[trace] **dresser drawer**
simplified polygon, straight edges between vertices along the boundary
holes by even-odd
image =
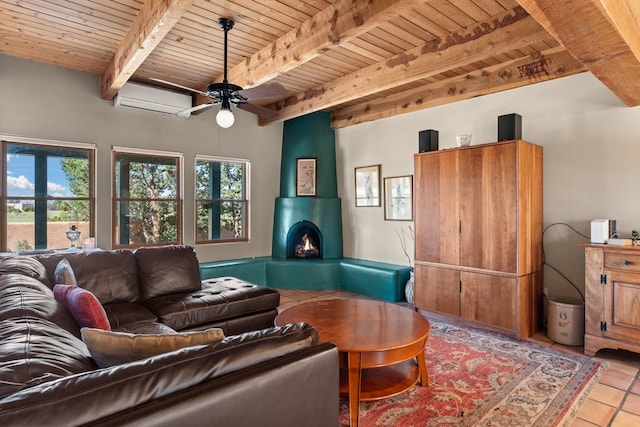
[[[614,269],[632,271],[640,271],[640,254],[631,254],[611,253],[605,252],[604,261],[604,265],[605,269]]]

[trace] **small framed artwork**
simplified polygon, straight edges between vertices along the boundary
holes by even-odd
[[[411,221],[413,214],[412,193],[413,175],[403,176],[384,178],[384,189],[385,203],[384,220],[400,220]]]
[[[355,168],[355,185],[356,207],[371,206],[381,206],[380,185],[380,165],[373,165],[371,166],[359,167]]]
[[[316,163],[316,158],[298,158],[296,166],[296,196],[316,196],[316,180],[317,176]]]

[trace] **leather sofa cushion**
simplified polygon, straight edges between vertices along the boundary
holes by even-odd
[[[33,258],[14,255],[2,255],[0,258],[0,275],[15,273],[34,278],[43,283],[47,283],[47,273],[45,267],[38,260]]]
[[[90,424],[96,420],[169,396],[215,378],[315,345],[319,334],[307,323],[298,323],[248,333],[227,338],[215,344],[185,348],[127,364],[97,370],[24,390],[6,399],[0,399],[0,420],[19,420],[22,425],[45,424],[48,416],[63,423],[79,425]]]
[[[51,321],[75,336],[80,337],[79,328],[69,311],[53,297],[53,293],[46,285],[34,278],[13,273],[0,275],[0,320],[24,317],[31,317]]]
[[[74,374],[95,370],[96,366],[92,360],[85,344],[78,338],[48,320],[31,317],[24,317],[0,320],[0,397],[8,395],[41,383],[47,382]]]
[[[157,316],[150,311],[138,302],[117,302],[113,303],[103,304],[109,322],[113,330],[121,330],[132,327],[134,325],[153,322],[157,322]]]
[[[202,288],[197,291],[157,297],[144,302],[145,306],[156,315],[161,322],[178,331],[183,329],[196,327],[203,324],[214,323],[220,320],[227,319],[277,308],[279,304],[280,294],[275,290],[260,286],[231,277],[223,277],[202,281]]]
[[[178,332],[154,334],[135,334],[123,332],[114,332],[91,328],[81,328],[82,338],[99,367],[106,367],[123,364],[183,348],[199,345],[209,344],[220,341],[224,338],[224,334],[220,328],[213,328],[203,331],[178,333]]]
[[[73,270],[78,286],[88,290],[94,294],[102,304],[114,302],[132,302],[140,299],[140,292],[138,283],[137,266],[134,254],[128,250],[119,250],[105,251],[98,250],[73,253],[37,255],[37,259],[46,267],[50,287],[56,284],[54,278],[54,272],[59,262],[64,258],[68,260]]]
[[[201,288],[199,265],[195,251],[189,246],[167,246],[161,247],[140,248],[134,251],[137,264],[142,297],[144,300],[167,294],[195,291]]]

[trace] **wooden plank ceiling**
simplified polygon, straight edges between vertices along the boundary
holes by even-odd
[[[640,2],[633,0],[373,0],[0,0],[0,52],[101,75],[101,97],[111,99],[127,80],[159,85],[150,78],[157,78],[199,90],[222,80],[224,33],[216,22],[220,16],[236,21],[228,36],[228,82],[247,88],[270,82],[281,83],[288,94],[255,102],[278,113],[272,118],[261,117],[259,123],[263,125],[320,110],[332,111],[333,127],[343,127],[578,73],[589,70],[628,106],[640,106]],[[209,99],[194,95],[194,105],[206,103]]]

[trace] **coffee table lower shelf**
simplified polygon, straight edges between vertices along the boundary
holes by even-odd
[[[407,390],[416,384],[420,378],[419,366],[412,359],[404,362],[384,367],[367,368],[362,370],[360,396],[360,401],[366,401],[377,400],[394,396],[399,394]],[[348,368],[340,368],[340,395],[344,397],[349,396]]]

